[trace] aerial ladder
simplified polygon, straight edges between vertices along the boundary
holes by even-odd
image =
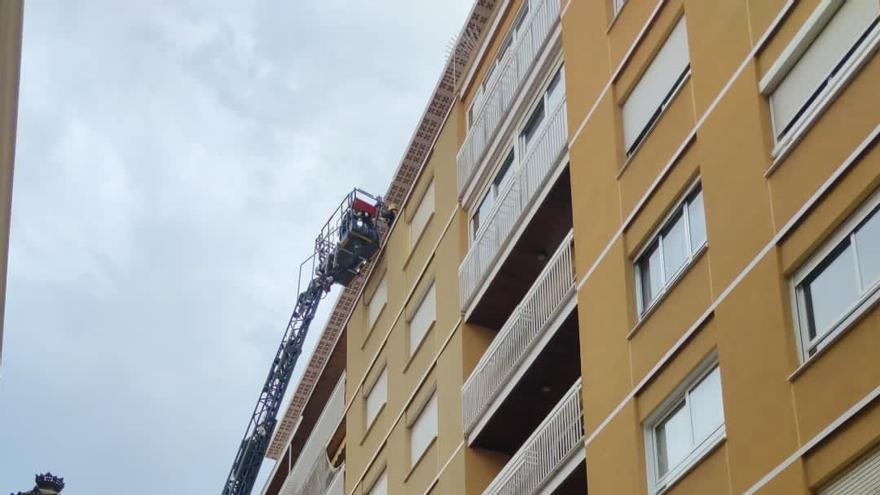
[[[396,214],[396,207],[385,203],[381,196],[373,196],[359,189],[355,189],[345,197],[316,237],[314,252],[300,265],[297,301],[287,326],[223,489],[222,495],[250,495],[277,422],[277,415],[310,326],[321,301],[335,283],[347,287],[365,268],[379,249],[381,240],[380,226],[389,227]]]

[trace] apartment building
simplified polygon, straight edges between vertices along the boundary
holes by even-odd
[[[22,34],[23,8],[23,0],[5,0],[0,3],[0,363],[2,361],[3,325],[2,317],[5,313],[5,302],[7,263],[9,240],[13,170],[15,151]]]
[[[428,107],[443,117],[415,133],[423,139],[410,173],[394,178],[405,190],[399,215],[344,320],[344,494],[526,494],[549,493],[632,494],[880,494],[880,273],[880,57],[880,0],[501,0],[477,3],[468,22],[479,19],[479,29],[464,30],[461,70],[440,84],[453,98],[433,97]]]

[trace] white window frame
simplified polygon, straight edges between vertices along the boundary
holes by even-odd
[[[551,76],[546,80],[540,96],[531,104],[525,117],[522,122],[517,128],[515,145],[517,148],[517,156],[524,160],[528,157],[528,153],[539,139],[556,108],[550,108],[550,94],[558,75],[558,84],[562,85],[563,96],[560,104],[564,105],[567,97],[565,82],[565,75],[564,64],[560,64],[556,69],[551,72]],[[526,144],[523,134],[526,128],[530,123],[538,109],[543,107],[543,115],[540,121],[534,129],[531,140]]]
[[[379,319],[387,303],[388,298],[387,275],[383,274],[381,279],[376,286],[367,305],[367,314],[368,330],[372,330],[376,323]]]
[[[439,407],[436,388],[434,388],[427,399],[420,405],[415,418],[408,427],[410,455],[410,468],[415,467],[422,459],[435,441],[439,433]],[[422,446],[418,446],[414,445],[415,437],[418,428],[423,420],[427,422],[431,418],[425,413],[430,413],[433,408],[434,419],[433,430],[427,430],[431,433]],[[417,450],[417,447],[421,447],[421,450]]]
[[[708,230],[706,225],[705,206],[705,198],[703,198],[704,206],[703,216],[706,233],[706,237],[699,246],[694,247],[692,239],[692,229],[688,206],[696,195],[703,194],[701,181],[698,179],[695,183],[688,187],[685,194],[666,215],[660,225],[649,238],[649,240],[634,258],[633,264],[635,275],[637,312],[640,320],[645,318],[670,289],[689,268],[708,245]],[[681,267],[674,274],[667,274],[663,254],[663,234],[671,225],[672,221],[680,213],[683,218],[687,243],[688,255]],[[663,284],[656,296],[651,301],[645,301],[644,294],[644,283],[642,269],[642,261],[656,243],[659,243],[660,257],[660,269],[663,276]]]
[[[364,396],[365,432],[369,430],[387,404],[388,400],[388,373],[387,364],[383,364],[381,371],[377,374],[370,385],[368,390]],[[381,397],[381,402],[379,403],[371,417],[369,404],[374,393],[378,393],[377,385],[384,384],[384,396]]]
[[[408,323],[409,330],[408,334],[410,357],[416,353],[436,322],[437,316],[436,284],[433,280],[423,294],[419,302]],[[430,311],[430,319],[425,320],[423,328],[416,328],[413,323],[420,323],[423,316],[422,311]],[[420,333],[414,334],[415,330]]]
[[[876,50],[880,41],[880,24],[875,18],[874,25],[864,34],[855,51],[847,52],[848,58],[844,59],[827,78],[824,86],[816,89],[787,125],[787,128],[778,130],[772,102],[770,102],[771,124],[774,146],[771,154],[774,159],[774,165],[786,155],[848,84]],[[778,58],[759,82],[759,91],[771,101],[774,92],[800,60],[846,0],[822,0]]]
[[[492,181],[488,186],[486,191],[480,196],[480,200],[475,203],[473,214],[471,215],[468,223],[471,240],[475,239],[482,226],[486,224],[485,220],[491,216],[491,212],[496,207],[494,202],[500,195],[518,169],[518,158],[516,147],[508,147],[509,152],[504,155]],[[485,218],[480,216],[480,208],[485,200],[491,196],[493,202],[492,205],[486,213]],[[505,165],[510,157],[511,159],[509,165]]]
[[[854,242],[853,235],[870,216],[874,214],[873,221],[880,221],[880,192],[877,192],[858,208],[854,214],[827,240],[793,276],[790,283],[792,304],[799,348],[802,361],[807,361],[833,343],[867,312],[875,306],[880,298],[880,280],[866,287],[859,269],[858,249]],[[860,283],[860,294],[829,328],[820,334],[818,328],[814,339],[809,337],[810,328],[806,297],[804,293],[803,284],[811,280],[815,272],[821,271],[829,260],[845,242],[853,243],[856,276]]]
[[[723,423],[698,444],[694,445],[690,453],[675,466],[670,466],[664,476],[658,476],[659,469],[657,455],[656,428],[664,423],[683,404],[688,409],[690,418],[690,394],[716,369],[720,371],[717,355],[713,354],[697,367],[663,402],[644,422],[643,433],[645,442],[649,493],[655,495],[665,492],[692,469],[721,443],[726,437],[726,416],[724,412],[723,398],[721,403]],[[689,428],[693,436],[693,423]]]
[[[435,182],[432,177],[429,185],[425,189],[422,195],[416,210],[410,218],[410,247],[413,248],[421,238],[434,215],[436,208],[436,199]]]
[[[687,38],[687,21],[685,15],[678,19],[658,50],[647,65],[645,70],[633,86],[620,108],[621,122],[621,129],[623,133],[624,155],[627,161],[634,155],[646,140],[665,112],[690,77],[691,73],[690,49]],[[632,143],[626,144],[627,137],[625,119],[625,108],[635,92],[643,82],[647,73],[658,60],[658,56],[667,46],[673,35],[680,25],[683,25],[688,62],[682,72],[676,79],[652,112],[651,116],[636,135]]]

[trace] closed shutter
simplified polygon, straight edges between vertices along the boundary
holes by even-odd
[[[880,448],[876,448],[870,453],[861,459],[852,467],[840,477],[823,488],[818,491],[819,495],[867,495],[880,494]]]
[[[682,17],[654,58],[630,94],[623,106],[623,121],[625,149],[629,150],[636,141],[655,113],[662,105],[666,97],[674,88],[676,83],[689,64],[689,58],[686,23],[685,18]]]
[[[387,471],[384,471],[381,475],[374,483],[369,491],[369,495],[387,495],[388,491],[387,484]]]
[[[410,443],[411,467],[416,464],[430,445],[433,440],[437,435],[438,429],[438,415],[436,391],[419,414],[419,416],[412,425],[410,433]]]
[[[376,288],[368,305],[368,328],[372,328],[379,316],[387,301],[387,280],[384,276]]]
[[[781,136],[792,121],[813,94],[817,92],[836,66],[870,26],[880,13],[880,0],[847,0],[835,14],[771,95],[774,127],[777,138]]]
[[[387,401],[387,367],[381,373],[367,395],[366,402],[366,425],[370,426],[375,419],[382,407]]]
[[[435,201],[434,192],[434,183],[432,182],[428,187],[422,198],[418,208],[411,219],[410,228],[410,233],[411,245],[417,241],[434,211],[434,205]]]
[[[410,355],[414,353],[436,319],[436,301],[435,286],[432,284],[422,300],[418,308],[415,312],[410,322]]]

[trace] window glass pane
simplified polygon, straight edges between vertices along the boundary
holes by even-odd
[[[717,367],[690,392],[690,401],[695,444],[699,444],[724,423],[720,373]]]
[[[521,133],[521,137],[524,147],[527,147],[532,139],[535,135],[540,125],[544,119],[544,106],[543,101],[541,101],[530,117]]]
[[[860,270],[865,290],[874,285],[880,278],[880,215],[875,211],[858,230],[856,234],[856,243],[858,251]]]
[[[827,333],[833,325],[858,296],[858,285],[854,265],[853,255],[851,246],[847,244],[828,265],[812,276],[806,287],[806,296],[811,321],[810,332],[810,338]]]
[[[551,112],[558,107],[561,103],[565,96],[564,68],[560,68],[557,72],[550,84],[548,90],[548,111]]]
[[[509,175],[509,172],[514,160],[514,151],[512,148],[501,166],[493,181],[496,191],[501,188],[506,179]]]
[[[639,270],[643,304],[642,311],[646,309],[659,293],[663,286],[660,251],[657,243],[644,254],[639,266]]]
[[[658,476],[661,477],[681,462],[691,450],[691,434],[686,406],[684,401],[672,414],[656,427],[655,432],[656,452],[658,472]]]
[[[485,221],[494,203],[494,194],[492,190],[488,191],[480,204],[474,217],[474,235],[479,228]]]
[[[693,253],[706,242],[706,230],[704,212],[703,197],[701,189],[688,203],[688,212],[691,240],[690,238],[691,250]]]
[[[689,249],[686,235],[684,219],[682,214],[678,213],[673,219],[671,224],[667,231],[663,236],[661,240],[663,247],[663,256],[666,278],[667,281],[672,278],[681,268],[685,263],[689,255]]]

